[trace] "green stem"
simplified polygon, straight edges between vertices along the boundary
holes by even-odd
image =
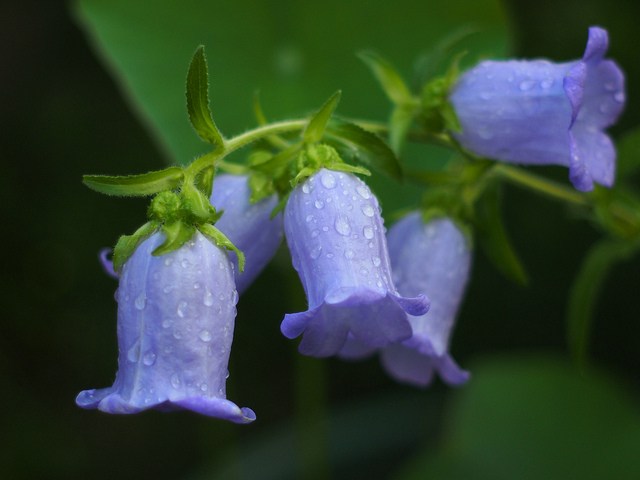
[[[591,201],[585,194],[579,193],[572,189],[555,182],[525,171],[518,168],[501,164],[497,164],[491,170],[492,174],[500,177],[515,185],[523,187],[535,192],[541,194],[579,206],[591,206]]]

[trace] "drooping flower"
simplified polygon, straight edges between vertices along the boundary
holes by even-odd
[[[232,252],[228,253],[235,267],[234,272],[237,290],[241,295],[255,279],[275,254],[281,242],[283,233],[282,218],[281,213],[271,219],[271,213],[278,203],[277,197],[273,195],[254,204],[250,203],[251,192],[248,183],[248,177],[240,175],[222,174],[216,176],[214,180],[211,202],[217,210],[223,210],[224,214],[216,223],[216,227],[226,235],[245,256],[245,268],[243,272],[239,272],[237,256]]]
[[[394,225],[387,234],[388,245],[395,284],[402,295],[414,295],[418,292],[427,292],[431,301],[431,308],[425,315],[409,317],[413,332],[412,338],[386,347],[380,352],[383,366],[388,373],[397,380],[419,386],[427,386],[436,371],[447,384],[458,385],[468,381],[469,373],[461,370],[448,353],[448,344],[469,275],[471,259],[468,241],[453,221],[447,218],[436,218],[425,224],[420,213],[416,212],[405,217]]]
[[[592,190],[594,182],[606,186],[612,186],[614,181],[616,152],[611,139],[602,131],[614,123],[622,111],[625,102],[624,75],[615,62],[604,59],[608,46],[608,34],[603,28],[590,27],[587,45],[582,59],[564,63],[553,63],[544,60],[524,61],[484,61],[460,77],[450,96],[462,128],[461,133],[455,134],[456,139],[470,152],[493,159],[520,164],[547,164],[568,166],[570,179],[576,188],[583,191]]]
[[[339,352],[348,336],[376,349],[407,338],[413,333],[406,314],[420,315],[428,310],[428,299],[419,292],[411,299],[399,295],[392,281],[382,218],[377,200],[365,183],[352,174],[322,169],[293,190],[286,205],[284,219],[285,234],[294,266],[299,275],[307,297],[308,311],[286,315],[281,326],[282,333],[289,339],[304,334],[298,350],[303,354],[319,357],[331,356]]]
[[[135,413],[152,408],[161,410],[184,409],[238,423],[248,423],[255,419],[255,413],[249,408],[240,408],[226,398],[225,387],[228,374],[227,368],[233,333],[237,298],[231,265],[224,251],[197,232],[192,239],[178,249],[161,256],[153,256],[152,252],[165,241],[163,233],[156,233],[141,243],[125,264],[121,272],[116,298],[118,302],[118,370],[113,387],[81,391],[75,402],[82,408],[96,408],[108,413],[121,414]]]

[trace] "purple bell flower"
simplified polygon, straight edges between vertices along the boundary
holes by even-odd
[[[228,362],[232,340],[238,295],[235,289],[231,265],[225,252],[199,233],[179,249],[161,256],[152,256],[152,251],[163,243],[164,235],[156,233],[139,245],[122,269],[116,294],[118,305],[118,323],[119,367],[113,387],[82,391],[75,400],[79,407],[90,409],[95,408],[108,413],[119,414],[135,413],[152,408],[163,410],[185,409],[239,423],[248,423],[255,419],[255,413],[249,408],[240,408],[226,398],[225,388]]]
[[[425,291],[430,295],[431,308],[425,315],[408,317],[413,329],[413,336],[401,343],[389,346],[381,351],[381,360],[386,371],[397,380],[419,386],[426,386],[431,382],[434,372],[438,372],[441,378],[450,385],[459,385],[468,381],[469,373],[460,369],[448,353],[448,344],[470,272],[471,256],[468,241],[455,224],[449,218],[436,218],[425,224],[418,211],[403,218],[390,229],[387,235],[388,245],[393,271],[394,280],[400,292],[406,296]]]
[[[461,76],[449,96],[463,130],[454,137],[470,152],[490,158],[518,164],[557,165],[568,166],[570,179],[576,188],[583,191],[593,190],[593,182],[609,187],[614,183],[616,153],[612,141],[603,131],[614,123],[622,111],[625,102],[624,75],[616,63],[603,58],[608,48],[608,35],[605,29],[591,26],[585,51],[581,60],[564,63],[552,63],[545,60],[523,61],[485,61]]]
[[[286,205],[284,219],[285,234],[294,266],[300,276],[309,304],[308,311],[286,315],[281,326],[282,333],[289,339],[304,334],[298,350],[303,354],[319,357],[332,356],[340,351],[348,337],[375,349],[411,337],[412,331],[406,314],[421,315],[428,311],[429,301],[421,292],[411,299],[399,295],[392,281],[382,218],[377,200],[365,183],[352,174],[322,169],[293,190]]]
[[[223,210],[224,214],[216,223],[216,227],[227,236],[234,245],[244,253],[246,262],[244,272],[239,272],[237,256],[234,252],[229,252],[229,256],[235,267],[234,271],[237,291],[241,294],[247,289],[275,254],[282,240],[283,222],[281,213],[271,219],[271,213],[278,203],[277,195],[273,195],[255,204],[250,203],[251,192],[248,183],[248,177],[239,175],[223,174],[215,176],[211,198],[212,205],[218,210]]]

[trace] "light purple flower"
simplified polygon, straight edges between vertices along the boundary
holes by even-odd
[[[553,63],[544,60],[524,61],[485,61],[461,76],[450,97],[462,127],[462,132],[454,136],[469,151],[489,158],[520,164],[550,164],[568,166],[570,179],[576,188],[583,191],[592,190],[594,182],[611,187],[614,181],[616,152],[611,140],[603,131],[614,123],[622,111],[625,102],[624,75],[615,62],[603,59],[608,47],[608,35],[605,29],[590,27],[585,53],[581,60],[564,63]]]
[[[271,213],[278,203],[277,196],[273,195],[254,204],[250,203],[251,192],[248,183],[248,177],[239,175],[223,174],[215,176],[211,200],[212,205],[218,210],[224,210],[222,217],[217,221],[215,226],[229,238],[233,244],[245,254],[245,268],[243,272],[239,272],[237,256],[233,252],[229,252],[229,256],[235,267],[234,272],[237,290],[241,294],[245,291],[274,256],[282,240],[283,229],[281,213],[270,219]]]
[[[469,374],[459,368],[448,353],[448,344],[469,275],[471,255],[467,239],[449,218],[436,218],[425,225],[419,212],[404,217],[389,230],[387,237],[394,278],[399,291],[406,296],[424,291],[429,294],[431,305],[429,312],[420,316],[411,316],[410,320],[413,330],[413,336],[404,342],[386,347],[381,353],[382,364],[389,374],[397,380],[420,386],[426,386],[431,382],[434,372],[438,372],[442,379],[449,384],[458,385],[468,381]]]
[[[286,237],[294,267],[298,272],[308,299],[309,309],[303,312],[286,315],[280,328],[288,339],[304,334],[298,350],[303,354],[319,357],[331,356],[339,352],[349,335],[367,346],[378,348],[410,337],[412,332],[406,313],[420,315],[428,310],[428,299],[419,292],[414,298],[405,298],[399,295],[392,281],[383,224],[377,200],[365,183],[352,174],[322,169],[293,190],[285,208],[284,223]]]
[[[225,387],[228,372],[227,368],[233,334],[237,298],[231,266],[226,253],[199,233],[179,249],[161,256],[152,256],[151,252],[163,242],[164,234],[156,233],[141,243],[122,268],[116,299],[118,303],[118,323],[119,367],[113,387],[96,390],[85,390],[78,395],[76,402],[82,408],[96,408],[108,413],[121,414],[135,413],[152,408],[162,410],[185,409],[239,423],[248,423],[255,419],[255,413],[249,408],[240,408],[226,398]]]

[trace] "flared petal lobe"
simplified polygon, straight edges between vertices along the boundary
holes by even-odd
[[[161,256],[152,256],[153,250],[163,243],[164,235],[156,233],[142,243],[122,268],[116,298],[118,305],[118,370],[113,387],[80,392],[75,402],[82,408],[95,408],[108,413],[120,414],[135,413],[152,408],[161,410],[186,409],[238,423],[246,423],[255,420],[255,413],[249,408],[240,408],[226,398],[227,368],[233,334],[237,298],[231,265],[225,252],[198,233],[180,249]]]
[[[330,356],[338,353],[349,336],[366,345],[377,348],[408,338],[412,334],[406,313],[418,315],[427,312],[428,300],[419,292],[412,298],[404,298],[399,295],[392,281],[382,218],[377,200],[365,183],[351,174],[322,169],[296,188],[291,194],[285,209],[284,222],[285,234],[294,266],[299,275],[307,297],[309,309],[304,312],[286,315],[281,326],[282,334],[291,339],[303,334],[299,349],[302,354],[320,357]]]
[[[554,63],[544,60],[522,61],[485,61],[462,75],[453,89],[450,98],[463,130],[454,136],[468,150],[478,155],[502,161],[520,164],[548,164],[568,166],[570,179],[576,188],[584,191],[593,189],[593,182],[606,186],[613,185],[615,170],[615,150],[609,138],[602,130],[614,124],[625,104],[624,75],[615,62],[603,59],[608,47],[607,31],[597,27],[591,27],[583,59],[565,63]]]
[[[412,338],[400,343],[386,347],[381,352],[382,363],[387,372],[397,380],[418,386],[425,386],[430,383],[436,371],[447,384],[458,385],[467,381],[469,374],[459,368],[448,353],[449,341],[470,271],[471,257],[468,241],[455,224],[449,218],[436,218],[425,225],[419,212],[415,212],[403,218],[389,230],[387,237],[395,284],[401,294],[410,296],[423,291],[427,292],[431,301],[431,308],[427,314],[409,317],[413,332]]]
[[[234,265],[234,273],[237,291],[241,294],[249,287],[275,254],[282,240],[283,230],[283,222],[281,213],[271,219],[271,213],[278,203],[277,196],[273,195],[254,204],[250,203],[251,193],[248,182],[248,177],[241,175],[222,174],[215,176],[211,198],[212,205],[218,210],[225,212],[215,225],[245,254],[245,268],[243,272],[239,272],[237,256],[232,252],[228,253]]]

